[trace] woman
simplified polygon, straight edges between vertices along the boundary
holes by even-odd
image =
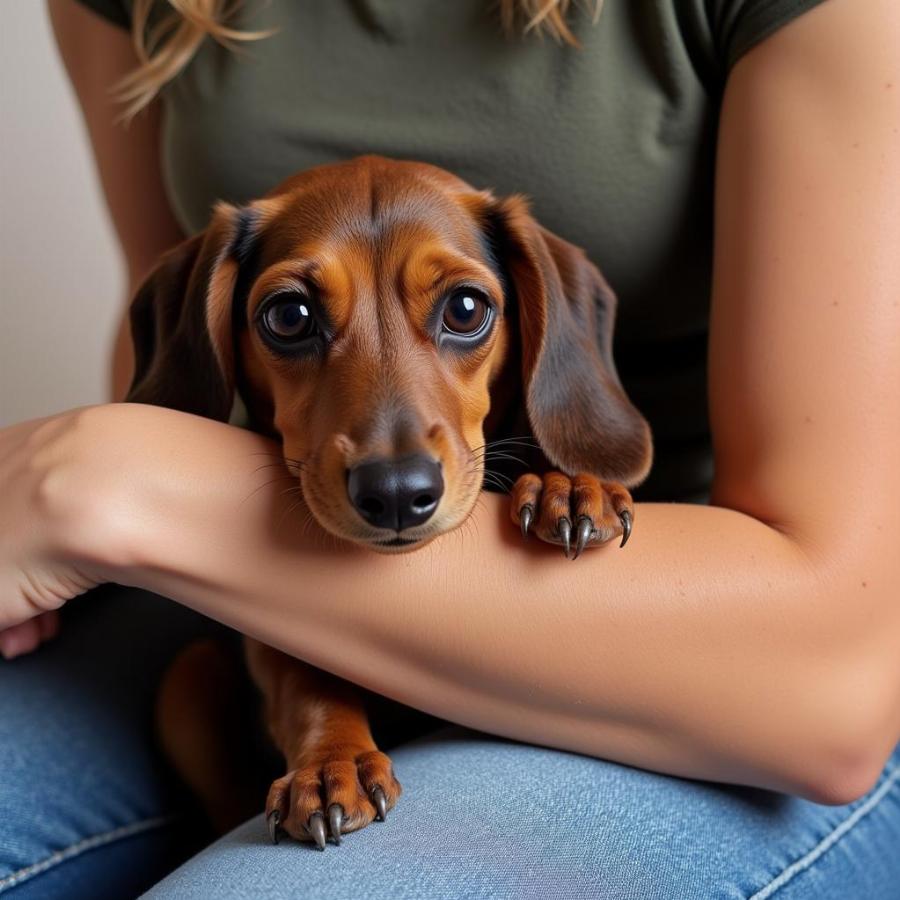
[[[500,497],[485,495],[468,536],[406,557],[382,558],[293,539],[274,485],[253,492],[263,437],[162,409],[110,404],[6,429],[0,445],[0,622],[7,656],[33,649],[55,625],[39,615],[95,584],[114,582],[156,592],[346,678],[448,720],[525,744],[508,744],[465,730],[445,732],[392,753],[406,793],[387,825],[370,827],[323,856],[266,844],[261,820],[249,823],[157,885],[154,897],[328,894],[334,896],[889,897],[899,881],[900,678],[897,534],[900,523],[900,361],[900,12],[891,0],[653,0],[642,5],[607,0],[597,18],[567,3],[502,2],[518,30],[529,15],[563,40],[504,34],[487,3],[292,2],[242,8],[230,27],[263,33],[233,53],[183,26],[169,56],[137,57],[128,33],[129,9],[112,0],[50,0],[55,29],[86,120],[134,287],[161,251],[204,224],[212,201],[256,197],[291,171],[365,151],[438,163],[476,185],[531,194],[539,221],[589,251],[620,295],[617,357],[627,390],[654,426],[657,460],[627,552],[594,551],[571,567],[551,551],[520,550]],[[182,820],[145,737],[152,686],[178,646],[210,626],[141,592],[108,586],[76,604],[57,641],[3,669],[5,851],[5,886],[25,896],[128,894],[163,872]],[[124,130],[109,91],[144,58],[129,99],[162,93]],[[211,27],[199,4],[183,2],[200,35]],[[122,337],[119,386],[128,377]]]

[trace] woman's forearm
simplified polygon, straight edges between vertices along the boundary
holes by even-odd
[[[682,775],[753,784],[839,801],[858,793],[874,778],[896,722],[884,722],[884,667],[892,657],[887,626],[872,627],[885,606],[872,572],[872,590],[838,576],[824,577],[794,541],[749,516],[725,509],[671,505],[641,505],[627,550],[610,545],[569,563],[558,549],[523,540],[508,519],[506,498],[485,494],[467,526],[412,554],[388,557],[338,543],[311,522],[279,460],[277,447],[262,437],[204,420],[150,407],[124,406],[98,409],[117,456],[108,463],[133,469],[132,490],[107,507],[113,530],[125,535],[117,579],[155,590],[329,671],[433,714],[489,732]],[[152,459],[134,450],[152,445]]]

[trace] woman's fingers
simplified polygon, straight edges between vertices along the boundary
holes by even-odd
[[[38,619],[33,619],[6,629],[0,633],[0,654],[8,660],[32,651],[41,643],[41,628]]]
[[[110,461],[103,451],[117,451],[106,439],[101,408],[86,408],[0,429],[0,653],[9,658],[35,649],[42,641],[52,638],[58,630],[57,610],[70,599],[107,579],[98,573],[115,541],[121,509],[113,523],[108,511],[112,503],[113,487],[122,481],[121,473],[127,471],[118,460]]]
[[[0,631],[0,653],[5,659],[9,659],[32,652],[42,643],[54,638],[59,632],[60,619],[58,611],[54,610],[43,614],[27,621]]]

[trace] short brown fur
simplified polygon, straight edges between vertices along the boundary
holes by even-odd
[[[341,538],[388,553],[415,548],[461,525],[472,511],[485,478],[485,438],[518,440],[503,447],[541,474],[523,474],[512,487],[512,520],[546,541],[581,550],[629,534],[634,510],[628,490],[648,473],[651,456],[649,428],[624,393],[613,365],[611,343],[616,300],[601,274],[578,249],[537,225],[520,196],[500,200],[431,165],[363,157],[295,175],[263,199],[242,209],[220,205],[206,231],[169,252],[135,297],[132,316],[137,364],[129,400],[158,404],[226,420],[237,390],[245,401],[253,428],[281,439],[286,468],[298,480],[306,503],[321,526]],[[264,698],[268,730],[287,763],[288,774],[273,783],[266,806],[272,830],[322,844],[326,828],[334,837],[367,824],[394,804],[401,793],[387,757],[376,748],[357,689],[263,645],[247,642],[248,667]],[[384,547],[385,530],[364,520],[348,500],[347,473],[360,462],[417,453],[439,461],[445,490],[429,521],[403,531],[404,548]],[[258,327],[258,314],[274,294],[297,291],[312,299],[329,332],[320,353],[300,358],[274,354]],[[460,284],[477,292],[494,311],[493,327],[476,346],[446,349],[435,331],[435,313]],[[211,811],[218,809],[204,765],[173,729],[198,682],[186,674],[178,690],[168,681],[161,721],[170,725],[166,745]]]

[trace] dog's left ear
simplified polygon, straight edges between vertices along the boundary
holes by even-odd
[[[484,219],[489,238],[512,286],[521,335],[523,371],[526,405],[532,430],[548,460],[568,474],[584,472],[633,487],[646,477],[653,457],[649,425],[627,397],[617,375],[611,351],[616,300],[610,287],[582,250],[541,227],[531,215],[524,197],[512,196],[499,200],[491,199]]]

